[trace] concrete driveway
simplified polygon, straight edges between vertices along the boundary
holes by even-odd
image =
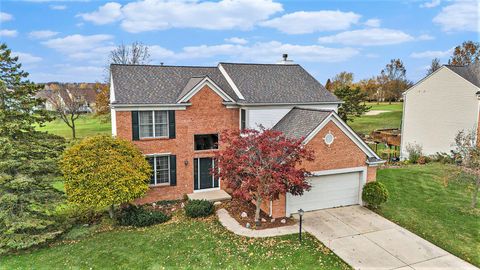
[[[361,206],[350,206],[307,212],[304,216],[304,229],[317,238],[355,269],[397,269],[401,270],[412,269],[420,270],[427,269],[479,269],[427,241],[388,220]]]

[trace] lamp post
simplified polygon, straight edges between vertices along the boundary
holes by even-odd
[[[299,231],[299,240],[301,244],[302,238],[301,236],[302,232],[302,218],[304,214],[304,211],[301,209],[299,209],[298,212],[300,218]]]

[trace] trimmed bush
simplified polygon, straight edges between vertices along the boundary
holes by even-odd
[[[378,208],[381,204],[387,201],[389,196],[388,191],[382,183],[378,182],[369,182],[364,186],[362,194],[362,200],[366,203],[368,207],[375,208],[373,209]]]
[[[194,218],[201,217],[205,217],[211,215],[214,211],[214,207],[213,203],[205,200],[190,200],[185,206],[185,212],[188,217]]]
[[[138,206],[130,204],[121,208],[116,218],[119,225],[124,226],[144,227],[165,222],[169,220],[170,216],[158,211],[149,210],[143,206]]]

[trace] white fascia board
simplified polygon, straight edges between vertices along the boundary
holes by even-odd
[[[210,78],[206,77],[200,82],[178,101],[178,103],[186,102],[198,92],[206,85],[210,88],[221,97],[225,101],[236,102],[227,94],[216,84],[210,79]]]
[[[234,91],[236,95],[237,95],[239,99],[244,100],[246,100],[245,99],[240,91],[231,78],[221,64],[219,64],[218,67],[220,71],[225,78],[227,82]]]
[[[113,104],[111,107],[117,111],[143,111],[162,110],[186,110],[186,108],[192,104],[189,103],[184,103],[180,104]]]
[[[286,106],[294,106],[315,105],[322,105],[337,104],[341,104],[345,103],[343,101],[333,102],[315,102],[295,103],[244,103],[240,101],[236,103],[241,106],[244,107],[262,107],[269,106],[273,107]]]
[[[110,90],[109,88],[110,94],[110,103],[114,102],[115,101],[115,97],[114,86],[113,77],[111,73],[110,76]]]
[[[353,130],[334,112],[332,110],[331,114],[324,119],[305,139],[302,144],[308,144],[309,141],[313,139],[316,135],[328,122],[333,121],[347,136],[369,157],[373,157],[382,160]]]

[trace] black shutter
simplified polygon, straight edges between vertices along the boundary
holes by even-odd
[[[171,155],[169,156],[170,160],[170,185],[172,186],[176,186],[176,157],[175,155]]]
[[[243,130],[246,128],[246,113],[245,109],[241,109],[241,115],[240,117],[241,121],[241,125],[240,129]]]
[[[168,110],[169,127],[169,138],[175,138],[176,134],[175,127],[175,112],[174,110],[170,110],[169,112]]]
[[[132,141],[139,140],[139,122],[138,111],[133,111],[131,112],[132,118]]]

